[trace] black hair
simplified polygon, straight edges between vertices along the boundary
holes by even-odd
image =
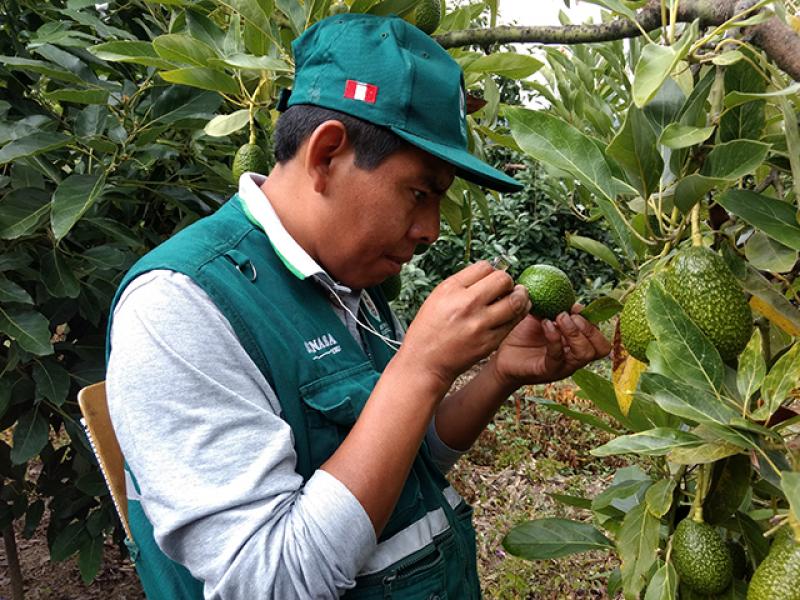
[[[344,125],[350,142],[355,150],[355,165],[364,170],[374,170],[386,158],[403,147],[407,143],[390,130],[338,111],[312,105],[294,105],[280,115],[273,134],[274,153],[277,161],[283,163],[293,158],[300,147],[322,123],[332,120],[340,121]]]

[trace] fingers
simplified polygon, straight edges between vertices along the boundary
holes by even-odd
[[[577,314],[568,315],[562,312],[556,319],[559,328],[563,334],[570,349],[570,353],[575,361],[586,363],[608,354],[611,349],[610,343],[606,340],[597,328],[592,325],[584,318]]]
[[[487,317],[491,327],[495,328],[507,325],[513,327],[527,315],[531,307],[531,304],[528,293],[525,287],[521,285],[514,286],[512,281],[513,289],[487,307]],[[497,299],[497,295],[491,297]]]
[[[505,272],[498,270],[494,270],[485,277],[470,286],[470,291],[476,294],[475,298],[478,303],[487,305],[492,303],[499,298],[506,296],[515,290],[514,280]],[[524,291],[523,299],[529,298],[524,286],[516,286]]]
[[[463,287],[469,287],[496,271],[488,261],[483,260],[472,264],[451,276],[451,279],[455,281]]]

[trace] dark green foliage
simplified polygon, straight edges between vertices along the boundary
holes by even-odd
[[[732,561],[728,548],[713,526],[687,518],[676,527],[672,540],[672,555],[673,563],[682,583],[693,591],[703,594],[718,594],[727,588],[732,578]]]
[[[712,479],[710,490],[704,501],[703,508],[703,515],[706,522],[716,525],[724,522],[736,511],[749,491],[752,471],[749,455],[739,454],[722,460],[714,464]]]

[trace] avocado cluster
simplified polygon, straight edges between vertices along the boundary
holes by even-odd
[[[645,302],[647,290],[652,281],[658,279],[715,347],[723,360],[728,361],[737,357],[748,343],[753,331],[752,313],[742,288],[721,257],[705,247],[691,247],[678,252],[665,270],[642,281],[630,295],[620,317],[620,340],[632,357],[647,363],[646,347],[654,338],[646,319]]]
[[[561,270],[554,266],[543,264],[537,264],[526,268],[518,278],[517,283],[524,285],[527,289],[532,305],[531,314],[544,318],[553,319],[562,312],[569,313],[576,300],[576,295],[568,276]]]

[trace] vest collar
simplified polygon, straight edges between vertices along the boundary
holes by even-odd
[[[292,237],[282,224],[277,214],[266,196],[261,189],[261,185],[266,181],[266,176],[254,173],[245,173],[240,177],[238,195],[242,202],[242,206],[249,220],[264,231],[277,255],[290,272],[299,279],[303,280],[310,278],[318,279],[338,292],[351,293],[351,289],[335,281]]]

